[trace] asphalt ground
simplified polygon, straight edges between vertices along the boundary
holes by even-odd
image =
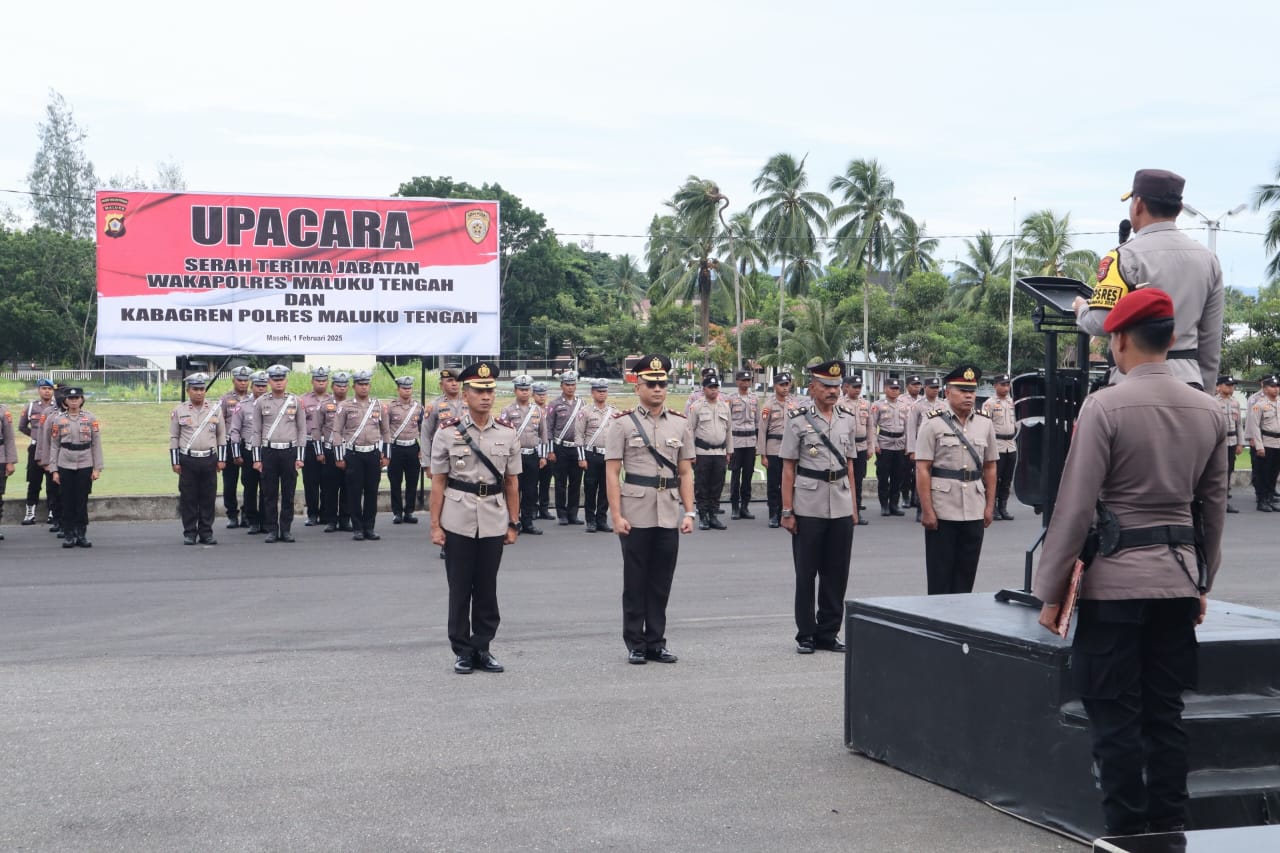
[[[92,524],[92,550],[63,550],[45,528],[6,525],[0,549],[0,849],[8,850],[857,851],[1053,851],[1085,848],[977,802],[847,751],[842,740],[842,656],[793,652],[791,548],[785,530],[769,530],[759,509],[758,519],[684,537],[669,612],[668,639],[680,663],[628,666],[620,633],[620,552],[614,536],[543,522],[546,536],[525,536],[506,553],[499,579],[502,624],[492,648],[508,672],[455,676],[446,636],[446,579],[425,525],[393,526],[380,517],[381,542],[365,543],[299,526],[296,545],[273,544],[219,527],[217,547],[183,547],[177,522]],[[873,515],[855,534],[849,597],[924,594],[923,535],[910,519]],[[1280,610],[1273,516],[1247,511],[1229,517],[1230,541],[1214,597]],[[978,590],[1021,584],[1024,551],[1040,524],[1027,507],[1016,507],[1017,521],[997,523],[987,532]]]

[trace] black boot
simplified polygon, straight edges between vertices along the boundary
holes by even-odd
[[[228,522],[226,525],[226,529],[236,529],[242,526],[239,520],[239,516],[237,512],[229,512],[227,516]]]
[[[775,513],[771,513],[769,517],[768,526],[770,528],[776,528],[780,527],[780,516]]]
[[[739,518],[745,520],[753,520],[755,517],[749,510],[745,505],[740,509]]]
[[[1014,520],[1014,516],[1008,511],[1008,499],[1006,498],[998,501],[998,508],[1001,520]]]
[[[726,530],[727,528],[714,512],[713,510],[708,516],[708,523],[711,529],[720,530]]]
[[[880,513],[882,517],[886,517],[890,515],[891,511],[888,503],[882,503]]]
[[[521,533],[531,535],[542,535],[543,531],[535,526],[530,519],[521,524]]]
[[[606,533],[610,533],[614,532],[613,529],[609,523],[607,514],[601,514],[597,517],[596,524],[597,532]]]
[[[66,530],[59,534],[59,538],[62,538],[62,548],[72,548],[76,547],[77,541],[77,537],[74,530],[68,528]]]
[[[1265,512],[1269,513],[1273,511],[1269,502],[1261,500],[1257,501],[1257,511],[1261,512]]]
[[[698,529],[704,531],[710,529],[710,523],[708,519],[708,513],[704,511],[699,511],[698,514],[698,524],[697,522]]]
[[[731,520],[739,520],[741,517],[740,510],[737,504],[733,504],[731,507],[731,512],[730,514]]]
[[[596,533],[597,527],[594,518],[589,516],[586,521],[585,533]]]
[[[536,520],[556,520],[556,516],[551,513],[547,507],[540,507],[536,516]]]
[[[79,528],[76,532],[77,534],[75,543],[77,547],[84,548],[92,548],[92,543],[86,537],[86,528]]]

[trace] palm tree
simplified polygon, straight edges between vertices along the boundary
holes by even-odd
[[[893,251],[889,220],[899,220],[904,213],[903,202],[894,196],[894,184],[875,159],[868,160],[856,159],[849,163],[843,175],[833,178],[829,188],[832,193],[842,193],[843,203],[830,212],[830,224],[843,222],[835,234],[834,260],[857,268],[865,266],[863,302],[863,349],[869,359],[869,292],[871,271],[891,258]]]
[[[1266,272],[1269,278],[1280,278],[1280,250],[1280,224],[1280,206],[1276,206],[1268,215],[1267,230],[1264,243],[1267,252],[1276,252],[1267,265]],[[1280,201],[1280,183],[1257,185],[1253,202],[1253,210],[1258,211],[1265,205],[1277,205]],[[1276,166],[1276,180],[1280,182],[1280,164]]]
[[[728,227],[734,241],[738,272],[745,277],[767,267],[768,257],[767,250],[759,237],[754,225],[751,213],[743,210],[729,216]]]
[[[998,286],[1007,287],[1009,242],[1004,242],[997,248],[991,231],[981,231],[976,240],[966,240],[967,262],[959,261],[953,279],[952,301],[955,306],[968,311],[977,311],[987,306],[990,296]]]
[[[832,207],[831,201],[823,193],[806,190],[809,181],[804,169],[807,156],[797,161],[791,154],[779,153],[770,158],[752,184],[754,191],[765,194],[746,208],[751,215],[763,210],[760,222],[763,246],[782,259],[782,268],[779,280],[778,354],[781,358],[787,258],[816,256],[818,237],[826,234],[826,215]]]
[[[844,358],[855,330],[851,319],[841,320],[835,308],[819,297],[799,297],[793,311],[795,318],[794,327],[787,332],[779,364],[803,365],[814,359],[823,360]]]
[[[640,314],[640,303],[647,286],[643,273],[636,264],[636,260],[630,254],[622,254],[615,259],[614,266],[609,272],[608,285],[620,306],[633,316]]]
[[[793,258],[786,279],[785,290],[793,295],[807,295],[809,284],[820,278],[823,274],[823,268],[815,254],[807,256],[798,256]]]
[[[938,249],[939,239],[926,237],[926,226],[924,222],[917,224],[913,218],[903,213],[899,219],[898,225],[892,236],[894,251],[894,273],[899,280],[905,279],[915,272],[927,272],[937,269],[938,264],[932,253]]]
[[[1057,218],[1052,210],[1046,209],[1029,214],[1023,221],[1018,247],[1018,259],[1031,275],[1064,276],[1087,281],[1096,269],[1098,261],[1096,254],[1088,250],[1073,250],[1070,232],[1070,213]]]

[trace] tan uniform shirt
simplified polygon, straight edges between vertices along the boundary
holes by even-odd
[[[423,412],[421,404],[415,400],[404,401],[398,396],[385,405],[387,422],[387,441],[400,446],[411,446],[419,442],[420,422]]]
[[[1118,518],[1122,530],[1163,525],[1191,526],[1191,501],[1198,496],[1204,503],[1205,552],[1209,588],[1220,564],[1227,492],[1226,425],[1219,408],[1209,396],[1188,386],[1164,364],[1142,364],[1131,369],[1122,384],[1087,395],[1080,411],[1033,586],[1034,595],[1048,604],[1060,603],[1071,571],[1095,514],[1095,504],[1100,498]],[[1199,593],[1166,544],[1120,550],[1111,556],[1097,556],[1083,576],[1080,595],[1087,599],[1195,598]],[[1177,548],[1193,578],[1197,575],[1192,545]]]
[[[63,411],[54,404],[44,410],[38,425],[33,431],[38,436],[36,453],[37,463],[48,470],[53,470],[50,460],[51,436],[53,421]]]
[[[334,398],[324,403],[321,409],[316,435],[312,436],[312,440],[320,440],[322,450],[332,450],[335,444],[341,444],[339,417],[341,407],[353,399],[348,397],[341,400]]]
[[[16,441],[12,415],[8,408],[0,403],[0,465],[11,463],[17,465],[18,459]]]
[[[336,434],[335,445],[340,444],[347,450],[357,450],[364,452],[374,449],[382,451],[388,437],[385,405],[375,398],[370,397],[363,401],[353,397],[340,403],[336,416]]]
[[[930,494],[936,518],[947,521],[977,521],[983,519],[986,506],[986,492],[982,474],[985,463],[998,461],[999,453],[992,420],[979,412],[972,413],[962,427],[963,434],[980,457],[982,463],[978,465],[957,436],[956,429],[960,423],[948,405],[936,413],[926,416],[916,440],[915,461],[933,462],[933,469],[970,472],[977,476],[969,481],[947,478],[934,474],[931,478]]]
[[[535,455],[540,458],[545,456],[547,448],[545,411],[532,401],[523,407],[516,401],[506,407],[499,417],[516,431],[516,441],[522,455]]]
[[[247,440],[256,409],[252,406],[254,398],[250,398],[236,405],[228,422],[228,440],[232,447],[232,453],[241,458],[250,452]]]
[[[100,432],[100,423],[92,413],[82,409],[76,417],[67,412],[60,413],[50,418],[50,468],[56,468],[76,469],[91,468],[96,471],[102,471],[104,466]]]
[[[38,464],[41,458],[40,447],[43,432],[41,428],[46,415],[57,410],[56,404],[52,399],[47,402],[37,399],[26,404],[23,408],[18,427],[19,431],[31,438],[32,444],[36,446],[35,457]]]
[[[1240,406],[1233,394],[1227,397],[1215,396],[1217,401],[1222,409],[1227,423],[1227,445],[1232,448],[1244,444],[1244,439]]]
[[[590,405],[590,401],[585,401],[580,396],[570,399],[562,396],[549,404],[547,412],[547,427],[549,438],[553,445],[566,442],[569,446],[575,446],[574,425],[576,418],[583,408]],[[552,452],[557,452],[553,447]]]
[[[300,397],[300,404],[304,410],[306,423],[306,430],[305,434],[309,439],[314,436],[319,427],[322,417],[322,409],[324,404],[334,398],[329,393],[317,394],[313,389]]]
[[[860,396],[854,398],[846,396],[839,401],[844,407],[854,412],[855,416],[855,452],[863,452],[869,449],[870,402]]]
[[[251,421],[246,421],[244,431],[248,432],[244,443],[255,451],[255,461],[259,461],[258,452],[261,448],[270,445],[285,445],[296,447],[301,461],[306,437],[306,417],[297,397],[289,392],[278,398],[270,392],[256,399],[252,404],[254,415]]]
[[[578,444],[579,458],[584,461],[588,450],[604,453],[606,446],[607,435],[612,421],[618,410],[608,403],[601,409],[593,404],[582,409],[577,417],[574,430],[574,441]]]
[[[692,426],[695,448],[695,455],[727,455],[730,451],[729,443],[732,415],[730,405],[722,399],[718,399],[713,404],[704,397],[688,408],[687,417]]]
[[[906,395],[902,395],[892,402],[885,396],[871,404],[869,426],[876,433],[877,447],[883,450],[906,450],[907,421],[910,408]]]
[[[925,396],[921,396],[911,408],[908,414],[906,445],[907,454],[914,454],[919,429],[930,412],[942,410],[947,404],[940,393],[932,402]]]
[[[1014,409],[1014,402],[1012,396],[1000,397],[998,395],[985,401],[982,407],[982,412],[990,418],[995,429],[999,454],[1016,452],[1016,444],[1015,440],[1017,425]]]
[[[791,508],[796,515],[817,518],[833,518],[853,516],[852,494],[847,462],[855,452],[856,412],[837,402],[829,418],[822,415],[815,406],[799,406],[788,413],[780,454],[781,458],[796,460],[795,488]],[[846,461],[842,465],[822,439],[824,434]],[[783,494],[783,506],[787,504],[787,496]]]
[[[514,430],[491,417],[483,430],[478,427],[465,415],[459,423],[446,419],[439,422],[430,450],[430,468],[432,474],[444,474],[457,481],[490,485],[490,493],[485,497],[447,487],[444,493],[441,514],[441,527],[461,536],[486,538],[505,536],[511,519],[506,505],[505,478],[519,475],[522,465],[514,439]],[[473,447],[484,453],[503,477],[503,481],[495,483],[493,473],[478,458]],[[471,440],[470,445],[460,433],[465,433]]]
[[[1280,398],[1273,400],[1265,396],[1253,404],[1250,411],[1249,424],[1249,438],[1251,443],[1255,448],[1264,447],[1269,450],[1273,448],[1280,448]]]
[[[759,401],[757,395],[752,392],[740,393],[736,391],[721,395],[730,405],[732,433],[730,444],[732,449],[749,448],[757,448],[757,436],[759,425]]]
[[[679,528],[685,511],[680,499],[679,477],[671,468],[658,462],[647,449],[641,429],[655,451],[672,463],[678,472],[680,460],[692,460],[694,456],[693,439],[689,419],[667,408],[654,418],[644,407],[634,410],[635,420],[628,411],[617,414],[614,423],[607,431],[606,460],[620,460],[626,473],[642,476],[670,478],[671,483],[662,489],[623,481],[620,485],[621,514],[634,527]]]
[[[169,450],[177,450],[184,453],[191,451],[197,452],[216,451],[222,448],[226,441],[226,426],[221,413],[221,406],[206,399],[199,407],[195,407],[189,400],[178,405],[172,410],[169,431]]]
[[[434,437],[442,420],[449,421],[460,421],[469,411],[461,393],[457,398],[452,398],[442,395],[437,398],[425,409],[420,430],[420,462],[424,468],[430,467],[432,450]]]
[[[762,456],[774,456],[779,452],[784,434],[787,413],[801,404],[797,395],[789,394],[784,401],[779,401],[775,393],[760,408],[759,431],[757,435],[757,453]]]

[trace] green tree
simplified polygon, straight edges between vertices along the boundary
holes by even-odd
[[[854,322],[846,315],[842,316],[836,305],[819,296],[798,297],[794,310],[794,326],[788,330],[784,338],[781,363],[801,367],[816,360],[843,359],[848,351],[850,341],[854,333]]]
[[[1253,209],[1259,212],[1265,205],[1274,208],[1268,213],[1266,234],[1264,241],[1266,251],[1275,253],[1271,258],[1266,268],[1266,275],[1271,278],[1280,278],[1280,162],[1276,167],[1276,183],[1262,184],[1256,187],[1253,202]]]
[[[50,90],[50,99],[46,109],[46,120],[39,125],[40,144],[27,177],[35,220],[38,225],[76,237],[90,238],[94,235],[96,220],[94,193],[98,184],[92,163],[84,154],[83,147],[87,134],[76,122],[69,106],[58,92]]]
[[[927,236],[925,222],[918,223],[904,212],[899,219],[892,236],[894,252],[894,274],[900,281],[917,272],[927,272],[935,270],[938,265],[933,253],[938,250],[939,240]]]
[[[965,311],[994,313],[995,303],[1007,296],[1008,284],[1008,241],[1004,242],[997,248],[991,231],[980,231],[976,240],[965,240],[966,261],[957,262],[957,268],[952,278],[951,303]]]
[[[1032,275],[1053,276],[1066,276],[1087,282],[1097,268],[1098,256],[1089,250],[1074,250],[1070,230],[1070,213],[1058,218],[1052,210],[1044,209],[1030,214],[1023,220],[1017,252],[1017,258],[1020,267]]]
[[[91,367],[94,358],[96,331],[96,247],[92,240],[78,238],[41,226],[36,226],[25,232],[0,228],[0,323],[0,353],[11,360],[20,356],[48,359],[82,368]]]
[[[608,288],[615,296],[618,306],[634,317],[640,313],[641,303],[648,288],[648,282],[637,264],[636,259],[629,254],[623,254],[614,259],[607,283]]]

